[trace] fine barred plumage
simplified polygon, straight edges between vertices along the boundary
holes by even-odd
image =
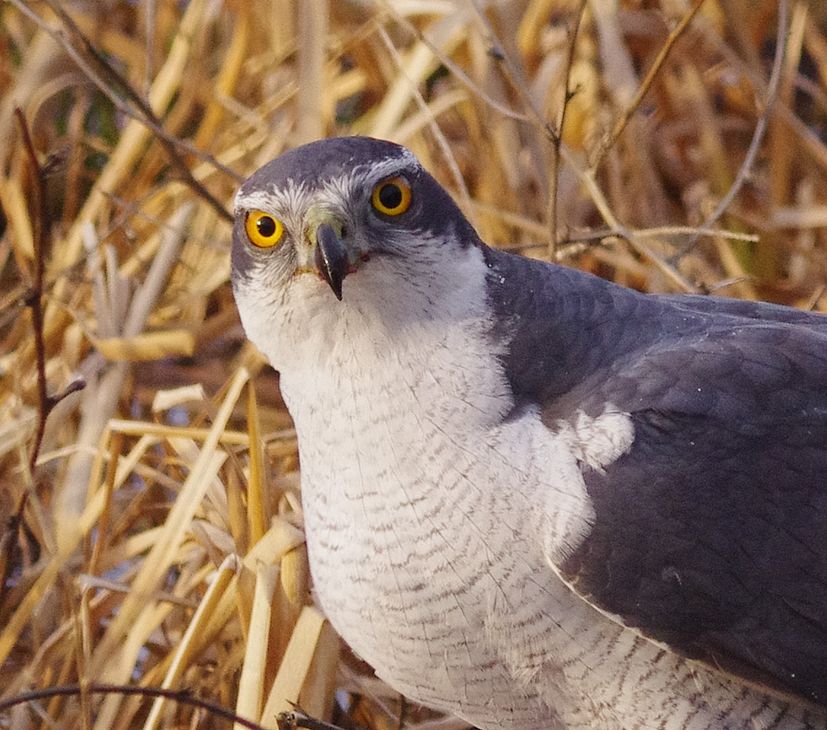
[[[234,291],[246,332],[280,373],[283,394],[298,431],[307,542],[317,601],[340,634],[387,682],[412,699],[457,715],[482,729],[827,728],[827,317],[776,306],[705,297],[643,295],[573,270],[487,248],[450,198],[408,150],[389,142],[355,137],[320,141],[288,152],[250,176],[237,194],[232,254]]]

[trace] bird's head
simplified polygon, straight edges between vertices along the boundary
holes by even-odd
[[[273,348],[283,346],[285,335],[335,327],[336,320],[354,312],[399,328],[401,319],[436,317],[452,308],[451,301],[461,298],[468,283],[467,266],[483,270],[479,238],[445,190],[428,174],[410,151],[393,143],[362,137],[325,139],[291,150],[258,170],[241,187],[236,197],[232,255],[232,277],[234,291],[247,335],[273,360]]]

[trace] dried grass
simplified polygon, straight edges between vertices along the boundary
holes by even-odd
[[[163,0],[58,3],[15,0],[0,6],[0,205],[0,512],[7,517],[0,557],[0,703],[28,692],[40,693],[0,713],[0,727],[226,727],[214,710],[188,702],[197,696],[267,726],[295,701],[313,715],[372,728],[397,727],[400,700],[349,655],[309,601],[309,575],[301,529],[295,437],[272,374],[242,337],[228,285],[228,210],[239,179],[290,146],[328,134],[367,133],[406,143],[451,190],[487,241],[535,256],[551,256],[645,291],[696,290],[826,309],[827,151],[823,141],[827,108],[827,12],[822,4],[790,0],[783,57],[776,47],[778,4],[772,0],[664,0],[652,3],[557,0],[334,2]],[[23,111],[43,175],[43,211],[37,208],[37,178],[15,119],[15,106]],[[165,697],[127,696],[101,684],[167,689]],[[42,368],[31,312],[42,294]],[[40,391],[62,394],[80,376],[84,390],[51,400]],[[429,717],[410,709],[408,721]]]

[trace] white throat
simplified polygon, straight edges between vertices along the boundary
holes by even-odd
[[[389,275],[388,269],[400,265],[397,261],[374,260],[346,280],[344,301],[340,304],[315,280],[296,281],[306,289],[297,298],[304,311],[296,311],[291,319],[305,318],[306,325],[280,334],[291,342],[277,342],[267,354],[281,372],[283,393],[301,434],[304,420],[318,407],[330,410],[326,418],[376,411],[381,406],[433,419],[449,430],[454,426],[463,434],[498,423],[512,406],[508,388],[489,335],[490,323],[486,305],[485,264],[480,250],[470,247],[449,263],[451,275],[423,282],[422,277]]]
[[[487,334],[490,325],[486,299],[486,266],[481,250],[475,247],[445,251],[433,244],[421,247],[430,254],[428,262],[417,262],[413,252],[408,261],[377,256],[345,279],[343,302],[337,302],[326,284],[310,274],[295,275],[286,290],[277,295],[260,283],[267,279],[254,277],[237,294],[242,320],[247,334],[281,374],[286,398],[292,397],[291,414],[300,421],[304,400],[322,401],[312,393],[327,386],[339,389],[366,376],[370,381],[386,380],[395,385],[394,403],[405,398],[405,388],[427,387],[426,379],[438,378],[442,391],[465,398],[470,390],[480,394],[496,394],[497,403],[487,403],[494,418],[510,407],[505,395],[508,391]],[[422,275],[422,270],[438,273],[429,277]]]

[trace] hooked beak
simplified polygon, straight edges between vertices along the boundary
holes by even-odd
[[[314,258],[314,262],[318,271],[328,283],[338,300],[342,301],[342,283],[350,268],[346,246],[339,235],[329,223],[320,223],[316,230],[316,242]]]

